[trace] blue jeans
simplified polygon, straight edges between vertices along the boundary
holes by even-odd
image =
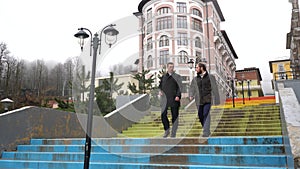
[[[210,119],[211,121],[210,115],[210,111],[211,105],[209,102],[208,104],[200,105],[199,104],[198,110],[198,114],[199,120],[202,126],[203,130],[203,135],[207,135],[206,136],[210,135]]]

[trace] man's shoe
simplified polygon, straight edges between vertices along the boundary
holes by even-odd
[[[171,133],[171,137],[174,138],[176,137],[176,133]]]
[[[210,135],[210,133],[205,133],[201,136],[204,137],[209,137]]]
[[[171,133],[170,132],[169,130],[166,130],[163,136],[164,138],[169,137],[167,136]]]

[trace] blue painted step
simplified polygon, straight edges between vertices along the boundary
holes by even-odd
[[[256,167],[246,166],[231,166],[209,165],[201,165],[203,166],[190,164],[191,165],[179,165],[181,164],[176,165],[164,164],[165,165],[159,164],[153,164],[131,163],[106,163],[100,162],[102,163],[91,163],[90,165],[90,169],[286,169],[286,167],[268,167],[260,166]],[[83,168],[83,163],[81,162],[55,162],[55,161],[50,163],[47,161],[34,161],[30,162],[26,161],[10,160],[3,160],[3,163],[1,160],[0,166],[3,168],[12,168],[17,169],[15,168],[22,169],[20,168],[33,169],[76,169]]]
[[[203,144],[234,145],[265,144],[283,144],[282,136],[236,136],[232,137],[216,137],[200,138],[202,137],[196,138],[174,138],[170,139],[158,138],[92,138],[92,144],[105,145],[118,145],[123,144],[121,145],[148,144],[176,144],[180,142],[182,144],[192,144],[190,143],[199,144]],[[29,144],[36,145],[62,145],[60,144],[67,145],[85,145],[85,139],[79,138],[77,139],[32,139]]]
[[[285,168],[286,164],[286,157],[282,141],[282,136],[260,136],[256,137],[220,137],[198,138],[176,138],[172,139],[152,138],[137,138],[133,139],[129,138],[105,138],[93,139],[91,159],[91,168],[151,168],[214,168],[218,169],[233,168],[250,168],[255,169],[272,168],[274,169]],[[0,168],[35,168],[46,169],[57,168],[61,169],[76,168],[83,168],[84,148],[85,139],[32,139],[30,145],[19,145],[16,152],[3,152],[0,162]]]
[[[247,166],[251,166],[255,163],[255,166],[285,166],[286,159],[284,155],[253,155],[221,154],[163,154],[151,154],[145,153],[141,154],[135,153],[120,153],[116,154],[112,153],[100,153],[92,152],[90,162],[98,162],[121,163],[126,163],[124,162],[133,163],[156,163],[165,164],[166,161],[169,164],[179,164],[209,165],[213,164],[216,165],[234,165]],[[84,153],[52,153],[47,152],[43,153],[10,153],[10,155],[5,155],[4,159],[26,160],[41,161],[73,161],[80,162],[84,157]]]
[[[92,152],[105,153],[105,152],[116,153],[159,153],[163,152],[172,153],[180,153],[201,154],[267,154],[273,155],[276,154],[281,154],[285,152],[281,145],[272,145],[268,144],[264,145],[174,145],[168,145],[97,145],[92,145]],[[24,152],[84,152],[84,145],[18,145],[18,152],[10,152],[12,154]],[[9,152],[3,153],[3,158],[7,154],[9,154]]]

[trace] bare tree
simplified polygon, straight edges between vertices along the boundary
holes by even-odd
[[[4,89],[4,83],[3,85],[2,80],[3,76],[4,78],[3,71],[7,65],[4,64],[8,63],[6,61],[8,60],[6,60],[9,55],[10,52],[9,51],[7,48],[7,45],[5,43],[1,42],[0,45],[0,89],[4,90],[2,89]],[[4,91],[0,91],[3,92],[4,92]]]

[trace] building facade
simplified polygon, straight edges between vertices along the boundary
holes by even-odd
[[[264,96],[261,84],[262,79],[259,68],[252,67],[250,68],[245,68],[242,70],[237,70],[236,73],[236,82],[235,86],[236,92],[238,98],[242,98],[244,95],[244,98],[259,97],[260,97]]]
[[[279,60],[269,61],[270,73],[272,73],[273,77],[273,80],[285,80],[294,79],[294,76],[291,67],[291,60],[287,59],[283,60]]]
[[[290,31],[287,35],[287,39],[286,48],[289,49],[290,49],[290,55],[291,67],[293,74],[293,78],[296,79],[300,79],[300,35],[300,23],[299,4],[298,0],[290,0],[288,1],[292,4],[291,23],[291,27]]]
[[[115,75],[113,76],[114,80],[117,80],[117,84],[115,85],[119,85],[123,83],[122,87],[118,90],[118,93],[114,91],[112,91],[112,96],[114,99],[119,95],[124,95],[122,94],[131,95],[135,93],[132,93],[128,87],[129,82],[130,83],[133,84],[133,83],[137,85],[139,83],[138,80],[134,79],[134,76],[131,74],[125,74],[123,75]],[[105,79],[108,80],[110,79],[110,76],[105,76],[101,77],[95,78],[95,88],[96,88],[103,84],[103,82]],[[82,101],[86,101],[89,97],[89,91],[80,94],[80,100]],[[90,85],[90,81],[86,81],[85,84],[85,86],[89,86]]]
[[[227,80],[235,77],[236,64],[234,60],[238,58],[228,37],[225,30],[220,30],[220,24],[225,20],[217,1],[213,0],[204,1],[200,0],[142,0],[138,7],[138,12],[134,13],[140,20],[141,33],[139,42],[140,50],[138,69],[140,72],[144,69],[150,70],[150,73],[156,75],[164,68],[168,62],[174,62],[176,72],[182,76],[184,85],[183,89],[184,97],[189,89],[189,84],[192,78],[195,74],[194,66],[190,67],[188,63],[191,61],[195,63],[200,62],[204,62],[207,66],[207,70],[214,75],[222,91],[230,96],[232,92]]]
[[[290,59],[286,59],[284,60],[279,60],[269,61],[270,73],[272,73],[273,78],[272,81],[272,89],[274,89],[275,81],[284,80],[291,80],[296,78],[295,76],[295,72],[292,70],[291,65],[291,61]]]

